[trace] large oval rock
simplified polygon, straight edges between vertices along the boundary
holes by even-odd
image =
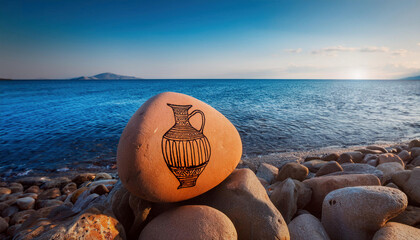
[[[404,224],[394,222],[390,222],[376,232],[373,238],[373,240],[418,240],[420,236],[420,229],[409,226]]]
[[[235,226],[239,239],[248,240],[256,239],[277,240],[285,240],[290,239],[287,226],[282,216],[270,200],[265,190],[254,173],[248,169],[237,169],[228,178],[215,188],[206,193],[195,198],[187,201],[190,204],[207,205],[217,209],[222,212],[230,218]]]
[[[392,181],[406,193],[410,200],[411,201],[418,205],[420,205],[420,167],[416,167],[412,170],[406,170],[397,172],[392,175]]]
[[[140,235],[139,240],[162,240],[171,239],[178,240],[213,239],[237,239],[237,234],[234,226],[228,217],[221,212],[213,208],[207,206],[193,205],[186,205],[167,211],[153,219],[143,230]]]
[[[402,191],[392,188],[381,186],[360,186],[358,187],[348,187],[336,190],[328,194],[324,200],[322,210],[322,223],[331,239],[354,239],[367,240],[372,238],[376,231],[386,223],[390,219],[396,216],[406,208],[408,203],[406,195]]]
[[[301,214],[293,219],[288,225],[290,236],[292,240],[328,240],[330,239],[323,226],[317,218],[310,214]]]
[[[118,145],[117,158],[118,173],[123,184],[130,192],[144,199],[155,202],[176,202],[197,196],[211,189],[223,181],[235,168],[239,162],[242,154],[242,144],[239,134],[234,126],[219,112],[207,104],[187,95],[171,92],[167,92],[154,96],[142,105],[132,117],[123,131]]]
[[[315,215],[320,215],[323,201],[326,195],[332,191],[338,189],[350,186],[381,185],[379,179],[375,176],[371,174],[346,174],[348,175],[327,176],[323,176],[310,179],[306,180],[303,182],[312,189],[312,197],[310,203],[305,208]]]

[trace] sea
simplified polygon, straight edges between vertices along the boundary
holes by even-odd
[[[262,79],[242,80],[189,79],[185,80],[175,79],[171,80],[88,80],[83,81],[61,80],[18,80],[0,82],[0,178],[5,178],[52,172],[79,171],[94,170],[98,168],[115,168],[117,146],[121,134],[129,119],[140,106],[151,97],[157,94],[168,91],[187,94],[207,103],[226,116],[235,126],[240,134],[243,144],[243,157],[259,156],[292,151],[304,151],[328,147],[344,147],[373,144],[379,142],[398,142],[420,137],[420,81],[368,80],[268,80]]]

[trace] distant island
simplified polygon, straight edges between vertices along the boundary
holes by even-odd
[[[420,75],[417,76],[409,77],[401,79],[402,80],[420,80]]]
[[[117,74],[106,72],[107,73],[103,73],[92,76],[83,76],[75,78],[69,79],[72,80],[128,80],[141,79],[141,78],[130,76],[119,75]]]

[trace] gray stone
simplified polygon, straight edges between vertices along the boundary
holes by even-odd
[[[269,183],[272,183],[276,177],[279,171],[277,167],[271,165],[266,163],[261,163],[257,170],[256,175],[256,176],[265,180]]]
[[[288,225],[290,234],[290,239],[295,240],[328,240],[330,239],[322,224],[317,218],[310,214],[301,214],[293,219]]]

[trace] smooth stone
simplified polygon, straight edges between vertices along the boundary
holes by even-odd
[[[287,178],[287,179],[281,182],[281,184],[277,185],[274,189],[270,196],[270,200],[276,207],[280,212],[286,222],[289,223],[295,214],[297,210],[297,206],[298,194],[297,188],[294,182],[291,178]]]
[[[352,164],[347,163],[343,164],[340,164],[344,171],[340,171],[328,174],[327,176],[337,175],[356,174],[372,174],[379,178],[382,183],[383,181],[383,173],[375,167],[366,164],[356,163]]]
[[[141,232],[144,228],[148,222],[149,213],[150,213],[152,207],[152,203],[148,201],[142,199],[134,195],[130,194],[129,201],[129,205],[131,209],[134,214],[134,220],[130,229],[127,234],[127,238],[130,239],[138,239]]]
[[[12,183],[10,183],[8,188],[10,189],[12,193],[16,193],[23,192],[24,188],[22,184],[14,182]]]
[[[9,226],[9,225],[4,218],[0,217],[0,233],[2,233],[6,231]]]
[[[399,156],[391,153],[386,153],[384,154],[380,154],[378,157],[378,165],[383,164],[381,163],[394,162],[400,163],[404,168],[405,164],[404,163]]]
[[[327,176],[323,176],[309,179],[302,182],[312,189],[312,195],[311,200],[305,209],[306,209],[316,216],[321,215],[322,204],[326,195],[332,191],[342,188],[352,186],[360,186],[377,185],[381,185],[379,179],[375,175],[369,174],[346,174],[348,175]]]
[[[314,216],[310,214],[301,214],[293,219],[288,225],[289,230],[290,234],[290,238],[293,240],[328,240],[330,239],[319,219]]]
[[[21,210],[27,210],[33,208],[35,204],[35,199],[31,197],[25,197],[17,200],[16,203]]]
[[[362,153],[358,151],[353,151],[349,152],[345,152],[346,155],[350,155],[351,156],[351,160],[355,163],[361,163],[363,160],[365,155]]]
[[[7,194],[11,194],[12,193],[11,189],[4,187],[0,187],[0,195]]]
[[[400,157],[403,162],[408,162],[411,158],[411,153],[406,150],[401,151],[397,156]]]
[[[91,188],[90,192],[93,193],[97,193],[95,194],[102,195],[108,193],[109,193],[109,191],[107,187],[105,185],[101,184],[96,186],[95,186],[92,188]]]
[[[404,224],[394,222],[390,222],[376,232],[372,240],[418,240],[420,237],[420,229],[409,226]]]
[[[410,162],[411,165],[416,166],[414,167],[420,166],[420,156],[417,157]]]
[[[378,150],[382,152],[382,153],[386,153],[388,152],[385,148],[373,145],[369,145],[371,146],[367,146],[366,149],[374,150]]]
[[[79,174],[72,179],[72,182],[76,183],[78,186],[84,183],[85,182],[94,180],[96,176],[94,173],[81,173],[83,174]]]
[[[39,194],[38,197],[39,200],[53,199],[58,197],[61,196],[61,192],[59,188],[53,188],[46,190]]]
[[[298,209],[302,209],[310,202],[312,194],[312,192],[311,188],[307,186],[307,185],[300,181],[293,179],[294,182],[297,190],[298,196],[297,203],[297,207]]]
[[[392,181],[398,186],[406,193],[409,198],[410,202],[412,201],[416,204],[420,205],[420,167],[416,167],[412,170],[410,170],[400,171],[392,175]]]
[[[410,142],[408,146],[410,148],[416,147],[420,147],[420,140],[416,139],[415,139],[411,141]]]
[[[68,195],[72,193],[77,190],[77,184],[73,182],[71,182],[67,184],[62,188],[62,191],[61,189],[62,194]]]
[[[410,149],[411,154],[413,158],[415,158],[419,156],[420,156],[420,147],[414,147]]]
[[[391,219],[390,221],[394,222],[398,222],[404,224],[412,226],[415,226],[420,224],[420,207],[412,206],[413,205],[408,205],[406,209],[401,213],[397,216]]]
[[[406,208],[408,203],[406,195],[402,191],[395,189],[382,186],[358,186],[356,187],[347,187],[330,192],[325,198],[323,202],[322,213],[322,223],[330,238],[348,240],[346,239],[370,240],[378,229],[382,227],[388,220],[396,216]]]
[[[230,218],[235,226],[238,234],[238,239],[242,239],[246,240],[257,239],[277,240],[280,239],[285,240],[290,239],[287,226],[281,214],[270,200],[265,190],[254,173],[248,169],[239,169],[234,171],[230,176],[215,188],[193,199],[187,201],[188,204],[201,205],[206,205],[217,209],[222,212]]]
[[[339,172],[343,171],[343,169],[339,163],[335,161],[331,161],[323,166],[316,172],[315,176],[317,177],[321,176],[335,172]]]
[[[216,239],[237,239],[237,234],[234,226],[230,219],[221,212],[213,208],[207,206],[191,205],[179,207],[163,213],[152,220],[143,230],[140,235],[139,240],[162,240],[171,239],[175,240]]]
[[[379,154],[367,154],[365,155],[364,156],[362,162],[365,163],[366,163],[371,160],[376,160],[378,158]]]
[[[276,167],[267,163],[261,163],[257,170],[256,175],[258,177],[263,179],[269,183],[272,183],[278,174],[279,173],[279,169]]]
[[[399,189],[400,190],[398,186],[395,184],[391,182],[390,182],[384,186],[394,188],[396,189]]]
[[[358,151],[364,154],[382,154],[383,152],[379,150],[365,149],[357,149],[354,151]]]
[[[308,170],[315,173],[323,166],[329,162],[322,160],[309,160],[311,161],[304,162],[303,165],[308,168]]]
[[[103,172],[101,173],[97,173],[95,178],[94,181],[103,180],[107,180],[112,179],[112,176],[110,174]]]
[[[375,167],[378,165],[378,160],[376,159],[371,159],[373,160],[370,160],[367,162],[367,166],[368,165]]]
[[[10,225],[20,224],[24,222],[27,219],[33,214],[35,213],[35,210],[31,209],[27,210],[21,211],[13,215],[10,221]]]
[[[126,188],[122,184],[119,180],[111,191],[108,196],[106,205],[109,209],[115,216],[118,221],[124,226],[124,229],[128,230],[132,227],[134,220],[134,214],[129,204],[129,200],[131,195]]]
[[[63,203],[63,201],[55,199],[49,199],[45,200],[37,200],[36,203],[36,207],[37,209],[49,207],[62,205]]]
[[[330,153],[332,154],[328,154],[323,157],[322,156],[322,160],[327,161],[335,161],[339,158],[339,154],[335,153]]]
[[[388,163],[383,163],[378,165],[376,168],[381,171],[383,172],[383,182],[385,183],[389,181],[394,173],[400,171],[404,170],[404,168],[400,163],[394,162],[386,162]]]
[[[14,214],[18,212],[19,212],[19,208],[16,206],[10,206],[8,207],[2,211],[2,216],[3,218],[10,217]]]
[[[343,155],[342,153],[336,161],[337,162],[341,164],[346,163],[354,163],[352,159],[351,155],[347,154],[348,153],[343,153]]]
[[[265,188],[266,188],[270,185],[265,179],[258,177],[258,179],[260,182],[264,187]]]
[[[31,186],[24,191],[26,193],[36,193],[36,194],[40,193],[40,190],[39,186],[34,185],[32,186]]]
[[[219,112],[207,104],[192,97],[180,93],[166,92],[152,97],[141,106],[132,117],[125,128],[120,138],[117,153],[117,164],[119,176],[125,187],[134,195],[153,202],[175,202],[192,198],[208,191],[216,186],[229,176],[239,163],[242,153],[242,145],[239,133],[231,122]],[[200,137],[199,140],[187,140],[203,146],[209,144],[208,162],[202,156],[206,154],[203,150],[199,151],[193,148],[198,160],[207,162],[202,168],[196,168],[201,174],[192,175],[179,168],[170,169],[164,160],[164,151],[170,156],[169,148],[162,148],[164,135],[174,128],[175,121],[174,110],[167,104],[185,105],[193,105],[188,111],[189,122],[193,128],[186,128],[189,133]],[[173,172],[181,176],[186,175],[185,180],[178,180]],[[205,138],[199,136],[200,128]],[[199,115],[191,115],[197,113],[202,113],[203,118]]]
[[[100,180],[92,182],[87,186],[92,187],[94,187],[100,185],[105,185],[107,187],[111,187],[117,183],[119,181],[116,179],[108,179],[106,180]]]
[[[71,202],[74,203],[75,203],[81,194],[87,190],[89,189],[86,187],[82,187],[78,189],[72,193],[71,198]]]
[[[276,181],[282,181],[288,178],[295,179],[301,181],[303,181],[307,176],[309,172],[309,169],[305,166],[301,164],[295,162],[291,162],[286,164],[280,169],[276,179]]]
[[[48,181],[47,181],[40,186],[41,189],[60,188],[61,188],[70,182],[72,181],[67,177],[59,177],[57,178],[52,179]]]

